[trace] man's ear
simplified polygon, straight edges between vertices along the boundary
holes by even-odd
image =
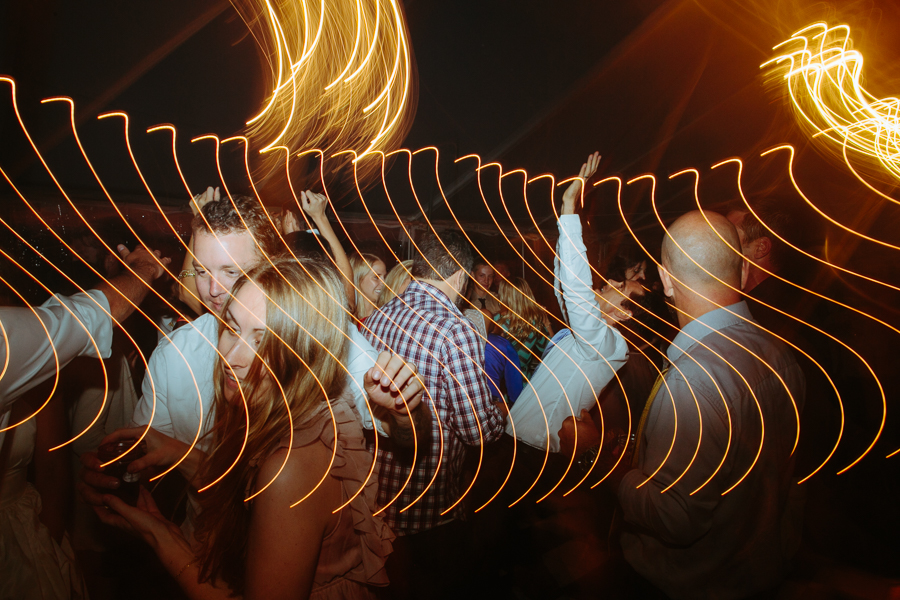
[[[448,282],[459,294],[463,294],[465,292],[464,288],[467,282],[466,272],[462,269],[460,269],[452,275],[448,281]]]
[[[658,265],[658,270],[661,282],[663,286],[664,295],[669,298],[673,297],[674,293],[674,285],[670,275],[666,269],[662,265]]]
[[[755,260],[759,260],[764,258],[770,254],[772,245],[770,238],[764,236],[757,239],[756,241],[754,254],[751,258]]]

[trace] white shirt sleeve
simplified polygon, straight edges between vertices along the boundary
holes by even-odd
[[[557,246],[556,275],[562,291],[561,307],[576,340],[576,346],[581,358],[588,360],[597,360],[598,356],[618,358],[622,349],[628,350],[619,333],[604,320],[592,286],[592,276],[586,253],[586,247],[583,242],[581,221],[578,215],[562,215],[559,220],[559,229],[560,233]]]
[[[557,345],[546,352],[542,362],[510,411],[507,432],[528,444],[541,449],[548,448],[553,452],[559,452],[558,432],[564,420],[596,405],[597,396],[627,360],[628,346],[621,334],[604,320],[592,287],[591,272],[583,242],[580,218],[576,215],[564,215],[559,218],[559,234],[555,263],[557,294],[563,314],[566,318],[572,334],[558,341]]]
[[[4,411],[22,394],[53,375],[77,356],[106,358],[110,356],[113,330],[108,300],[99,289],[67,296],[55,295],[38,308],[0,307],[0,324],[3,328],[0,343],[0,366],[2,373],[0,380],[0,414]]]
[[[370,405],[364,388],[365,374],[377,361],[378,353],[352,323],[349,328],[349,337],[348,358],[346,367],[348,374],[348,385],[352,394],[353,404],[359,414],[364,428],[370,430],[374,428],[380,435],[387,436],[382,423],[376,416],[373,423],[373,417],[372,412],[375,407]]]
[[[168,340],[160,343],[151,355],[142,384],[140,400],[135,408],[132,420],[132,426],[145,426],[152,423],[153,428],[170,437],[176,437],[171,416],[168,409],[168,392],[169,377],[163,344],[169,344]]]

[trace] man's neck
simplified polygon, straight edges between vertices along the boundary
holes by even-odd
[[[460,294],[451,285],[444,280],[422,279],[417,280],[423,283],[426,283],[438,289],[447,296],[451,303],[455,304]]]
[[[751,263],[749,269],[746,282],[743,289],[743,292],[748,294],[757,286],[767,279],[771,275]]]
[[[722,307],[731,305],[740,301],[741,297],[735,293],[724,293],[708,298],[699,296],[683,299],[679,302],[676,302],[678,317],[679,328],[683,329],[686,325],[694,320],[699,318],[706,314]]]

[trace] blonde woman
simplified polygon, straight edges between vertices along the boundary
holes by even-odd
[[[514,285],[502,280],[498,286],[498,297],[502,307],[500,313],[494,316],[494,320],[503,330],[502,335],[510,341],[519,357],[523,374],[529,379],[539,364],[541,356],[552,334],[550,324],[546,314],[538,304],[528,283],[523,278],[515,278]]]
[[[409,260],[403,261],[394,266],[384,279],[383,288],[378,298],[377,305],[379,308],[385,305],[396,297],[402,295],[406,288],[412,280],[411,272],[413,260]]]
[[[384,288],[384,279],[386,275],[386,267],[384,262],[375,255],[365,253],[361,255],[354,255],[350,259],[353,275],[353,281],[355,288],[355,308],[354,315],[357,321],[358,326],[362,331],[362,323],[376,309],[379,296]]]
[[[357,415],[340,396],[346,380],[347,316],[342,282],[334,271],[321,263],[304,260],[262,265],[236,282],[224,311],[218,346],[221,356],[215,371],[216,394],[209,456],[195,449],[178,468],[194,483],[217,482],[200,494],[201,504],[192,545],[177,527],[162,517],[143,487],[136,509],[111,496],[103,496],[107,505],[122,517],[97,511],[107,523],[131,528],[147,540],[190,598],[373,598],[373,586],[387,585],[384,564],[394,535],[376,512],[376,478],[368,477],[373,458],[367,451]],[[179,443],[151,429],[147,438],[148,456],[178,453],[164,450],[165,444]],[[369,397],[378,402],[390,395],[381,376],[369,373],[366,386]],[[420,397],[421,388],[398,375],[396,379],[411,396]]]

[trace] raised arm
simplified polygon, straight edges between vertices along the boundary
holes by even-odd
[[[119,245],[117,249],[129,271],[107,281],[103,281],[95,288],[105,295],[109,304],[109,312],[113,319],[120,323],[130,316],[136,306],[142,302],[154,281],[166,272],[165,265],[170,262],[170,258],[162,258],[158,250],[152,252],[141,246],[130,252],[124,245]]]
[[[624,360],[627,354],[627,346],[621,336],[609,323],[629,318],[631,313],[607,310],[607,318],[602,314],[600,304],[591,286],[592,276],[583,240],[581,219],[575,212],[577,202],[581,196],[583,182],[595,173],[599,160],[599,154],[594,152],[580,169],[579,177],[570,184],[564,195],[558,226],[559,230],[556,262],[557,292],[563,312],[575,336],[578,350],[586,360],[597,360],[602,357],[608,360]],[[614,293],[608,291],[605,306],[611,300],[620,305],[625,299],[624,295],[616,298]]]
[[[129,316],[146,295],[149,285],[166,270],[163,266],[169,259],[160,258],[158,250],[152,254],[142,246],[130,253],[124,246],[118,246],[119,253],[131,270],[97,286],[93,290],[68,296],[54,296],[41,306],[34,308],[8,307],[0,308],[0,373],[0,414],[18,396],[50,377],[77,356],[108,357],[112,340],[112,317],[120,322]]]
[[[343,278],[349,306],[352,313],[355,309],[355,296],[353,282],[353,275],[349,260],[332,227],[327,217],[326,212],[328,201],[324,195],[307,191],[301,193],[301,201],[303,209],[312,220],[319,232],[329,244],[333,254],[336,266]]]

